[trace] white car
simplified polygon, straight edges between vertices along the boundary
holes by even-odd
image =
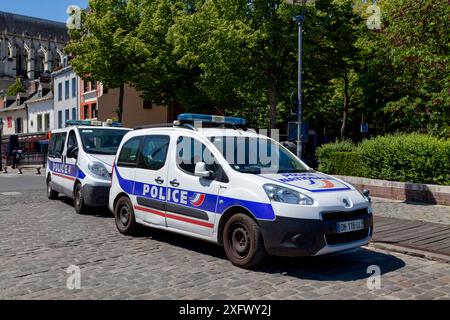
[[[107,206],[111,181],[112,167],[117,150],[124,136],[130,129],[121,128],[120,124],[114,123],[110,126],[96,121],[67,121],[67,128],[53,130],[50,137],[46,173],[47,195],[49,199],[56,199],[60,192],[74,199],[75,211],[80,214],[86,214],[89,207],[98,207]]]
[[[114,214],[117,227],[122,234],[132,235],[140,225],[171,231],[223,245],[227,256],[232,263],[242,268],[251,268],[257,265],[268,255],[292,257],[322,255],[355,248],[367,244],[371,239],[373,222],[372,211],[368,192],[362,193],[344,181],[312,170],[289,151],[273,140],[246,128],[244,119],[190,114],[182,114],[173,125],[139,128],[127,134],[120,145],[114,167],[108,207]]]

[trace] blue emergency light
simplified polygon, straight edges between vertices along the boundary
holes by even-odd
[[[245,126],[247,121],[243,118],[237,117],[230,117],[211,115],[197,114],[185,113],[187,114],[182,114],[178,116],[178,120],[181,122],[201,122],[206,123],[225,124],[243,126]]]

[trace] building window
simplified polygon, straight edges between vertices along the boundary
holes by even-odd
[[[97,82],[95,79],[92,83],[92,89],[90,90],[97,90]]]
[[[59,83],[58,86],[58,101],[62,101],[62,83]]]
[[[19,134],[22,133],[22,118],[17,118],[15,122],[16,122],[16,128],[15,133]]]
[[[93,104],[92,105],[92,118],[93,118],[97,119],[98,117],[98,113],[97,104],[95,103]]]
[[[76,109],[77,108],[72,108],[72,120],[77,120]]]
[[[12,127],[12,117],[7,117],[7,127],[11,129]]]
[[[71,110],[67,109],[65,111],[65,121],[71,120],[70,119],[70,111]]]
[[[63,122],[62,117],[62,112],[60,109],[58,112],[58,128],[62,128],[62,120]]]
[[[152,109],[152,101],[148,101],[144,100],[143,105],[143,109],[148,109],[146,110],[151,109]]]
[[[83,116],[85,117],[82,119],[87,119],[91,118],[89,116],[89,105],[85,105],[84,108],[83,112],[84,110]]]
[[[86,92],[90,91],[89,88],[89,81],[84,80],[83,83],[83,89],[84,91],[82,92]]]
[[[42,124],[43,126],[42,118],[42,114],[38,114],[37,117],[37,132],[42,132]]]
[[[77,92],[76,91],[76,78],[72,78],[72,97],[76,97]]]
[[[69,80],[66,80],[65,83],[65,98],[66,100],[69,99],[70,95],[70,85]]]
[[[44,116],[44,131],[49,131],[50,129],[50,114],[48,113],[47,112]]]

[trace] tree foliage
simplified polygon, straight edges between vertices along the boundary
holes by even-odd
[[[100,81],[109,88],[121,88],[117,111],[119,121],[122,116],[123,90],[124,84],[129,83],[131,78],[139,71],[138,66],[142,63],[139,44],[137,40],[137,29],[141,22],[140,0],[89,0],[89,11],[82,13],[82,25],[81,29],[72,30],[70,34],[71,40],[65,49],[67,53],[73,54],[74,58],[70,63],[78,75],[88,80],[93,79]]]
[[[6,95],[9,96],[15,96],[19,93],[23,93],[26,92],[26,89],[22,82],[18,77],[15,82],[15,83],[8,87],[8,88],[6,91]]]
[[[297,87],[297,26],[293,19],[302,10],[297,6],[287,5],[284,0],[90,0],[90,12],[83,14],[83,29],[72,32],[67,51],[76,54],[72,64],[81,76],[98,80],[113,88],[128,83],[140,90],[145,98],[169,106],[181,106],[188,111],[245,116],[254,127],[284,128],[291,118],[293,107],[289,99]],[[304,116],[319,134],[331,133],[343,137],[360,138],[359,125],[363,119],[371,124],[373,133],[402,131],[413,132],[426,132],[443,137],[450,136],[450,78],[448,33],[450,17],[450,7],[447,0],[400,0],[380,1],[382,24],[380,30],[368,30],[366,20],[371,15],[365,11],[372,3],[349,0],[316,0],[314,5],[308,5],[303,27],[303,96]]]

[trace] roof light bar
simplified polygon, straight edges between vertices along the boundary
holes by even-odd
[[[71,126],[93,126],[102,127],[100,126],[109,127],[123,127],[122,123],[116,122],[103,122],[95,120],[69,120],[67,121],[66,122],[66,127]]]
[[[235,125],[245,126],[247,121],[243,118],[237,117],[228,117],[212,115],[197,114],[185,113],[187,114],[182,114],[178,116],[178,120],[181,122],[186,122],[186,121],[210,123],[217,123]]]

